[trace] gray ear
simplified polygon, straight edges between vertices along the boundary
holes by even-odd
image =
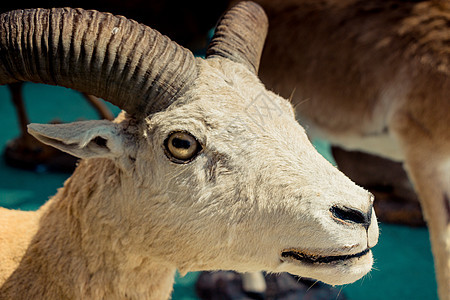
[[[125,139],[122,131],[120,125],[106,120],[77,122],[66,124],[32,124],[28,125],[28,132],[42,142],[75,156],[81,158],[91,158],[98,157],[113,158],[121,156],[124,152]]]

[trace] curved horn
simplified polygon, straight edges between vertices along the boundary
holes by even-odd
[[[215,33],[207,51],[207,58],[219,56],[227,58],[245,65],[251,70],[257,73],[265,39],[267,34],[268,26],[268,19],[264,11],[261,6],[253,2],[245,1],[238,4],[223,15],[216,28]]]
[[[17,10],[0,15],[0,85],[20,81],[28,81],[68,87],[103,98],[116,105],[133,115],[144,115],[164,109],[187,90],[197,76],[197,70],[195,58],[191,52],[173,42],[167,37],[148,27],[123,17],[101,12],[67,8]]]

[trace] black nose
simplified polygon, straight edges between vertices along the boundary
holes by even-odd
[[[345,207],[333,206],[330,210],[331,213],[333,217],[341,221],[348,222],[346,223],[351,223],[360,224],[367,230],[371,223],[372,207],[365,213],[359,210],[351,208]]]

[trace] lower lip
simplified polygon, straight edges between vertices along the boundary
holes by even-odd
[[[349,259],[362,257],[368,253],[369,253],[370,249],[368,247],[367,249],[361,252],[354,254],[349,255],[331,256],[319,256],[317,257],[309,256],[300,252],[290,251],[288,251],[282,252],[281,256],[284,258],[292,258],[299,261],[306,263],[313,264],[325,264],[338,262],[345,261]]]

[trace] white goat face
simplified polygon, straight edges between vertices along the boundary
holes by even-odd
[[[367,249],[375,245],[378,237],[377,223],[374,214],[369,225],[363,216],[372,210],[371,194],[355,185],[317,153],[302,128],[296,121],[289,102],[264,89],[256,77],[239,64],[221,58],[199,61],[201,71],[197,85],[173,106],[148,118],[136,128],[128,127],[125,131],[138,131],[140,141],[132,142],[139,147],[118,151],[124,153],[114,159],[121,169],[129,168],[128,155],[134,156],[133,181],[138,184],[135,200],[132,196],[126,201],[136,201],[136,205],[128,205],[135,209],[136,224],[146,227],[142,234],[146,234],[135,240],[144,241],[138,247],[162,261],[174,263],[181,272],[192,270],[233,269],[241,272],[260,270],[275,272],[285,271],[321,280],[331,284],[341,284],[355,281],[371,270],[372,258]],[[167,144],[174,136],[188,145],[198,145],[191,158],[174,158]],[[110,145],[126,145],[123,141],[112,142],[110,137],[103,135]],[[271,111],[261,111],[264,102]]]

